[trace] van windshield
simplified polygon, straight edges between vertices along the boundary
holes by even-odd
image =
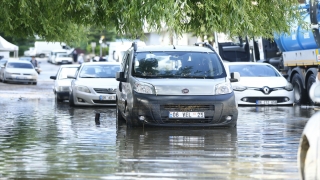
[[[132,75],[137,77],[152,78],[212,78],[210,79],[226,77],[226,73],[222,63],[216,53],[196,52],[138,52],[135,56],[134,61]]]

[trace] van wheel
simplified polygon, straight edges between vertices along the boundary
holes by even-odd
[[[140,127],[141,125],[141,124],[138,119],[131,115],[129,110],[125,110],[128,111],[128,114],[126,118],[126,122],[128,127]]]
[[[126,124],[126,121],[123,117],[118,107],[118,103],[116,106],[116,118],[117,126],[120,126]]]
[[[71,94],[69,96],[69,106],[71,106],[71,107],[75,106],[74,101],[73,92],[71,92]]]
[[[306,100],[306,91],[304,87],[303,86],[302,80],[299,74],[294,74],[293,78],[292,79],[292,83],[294,90],[295,103],[300,104],[304,103]]]

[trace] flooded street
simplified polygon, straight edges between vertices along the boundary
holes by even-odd
[[[312,108],[306,106],[262,107],[239,107],[238,128],[223,129],[175,128],[151,128],[127,129],[125,125],[117,125],[115,107],[69,107],[68,101],[59,104],[55,101],[52,89],[53,81],[49,79],[49,75],[55,75],[58,66],[53,65],[43,62],[43,70],[47,71],[39,76],[38,86],[22,84],[6,84],[0,83],[0,125],[0,179],[30,178],[37,179],[194,179],[299,179],[297,163],[297,154],[300,136],[305,125],[310,116],[316,112]],[[96,124],[95,117],[96,113],[100,113],[100,123]]]

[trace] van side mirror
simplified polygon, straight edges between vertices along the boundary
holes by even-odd
[[[230,82],[239,82],[240,80],[240,73],[238,72],[232,72],[231,74],[230,72],[231,79],[230,77]]]
[[[127,80],[128,79],[124,77],[124,72],[116,72],[116,80],[122,82],[126,82]]]
[[[56,76],[50,76],[50,79],[56,80]]]

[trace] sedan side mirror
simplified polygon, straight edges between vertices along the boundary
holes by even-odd
[[[56,76],[50,76],[50,79],[56,80]]]
[[[230,72],[231,79],[230,77],[230,82],[239,82],[240,80],[240,73],[238,72],[232,72],[231,74]]]
[[[116,80],[122,82],[126,82],[127,80],[128,79],[124,77],[124,72],[117,72],[116,75]]]

